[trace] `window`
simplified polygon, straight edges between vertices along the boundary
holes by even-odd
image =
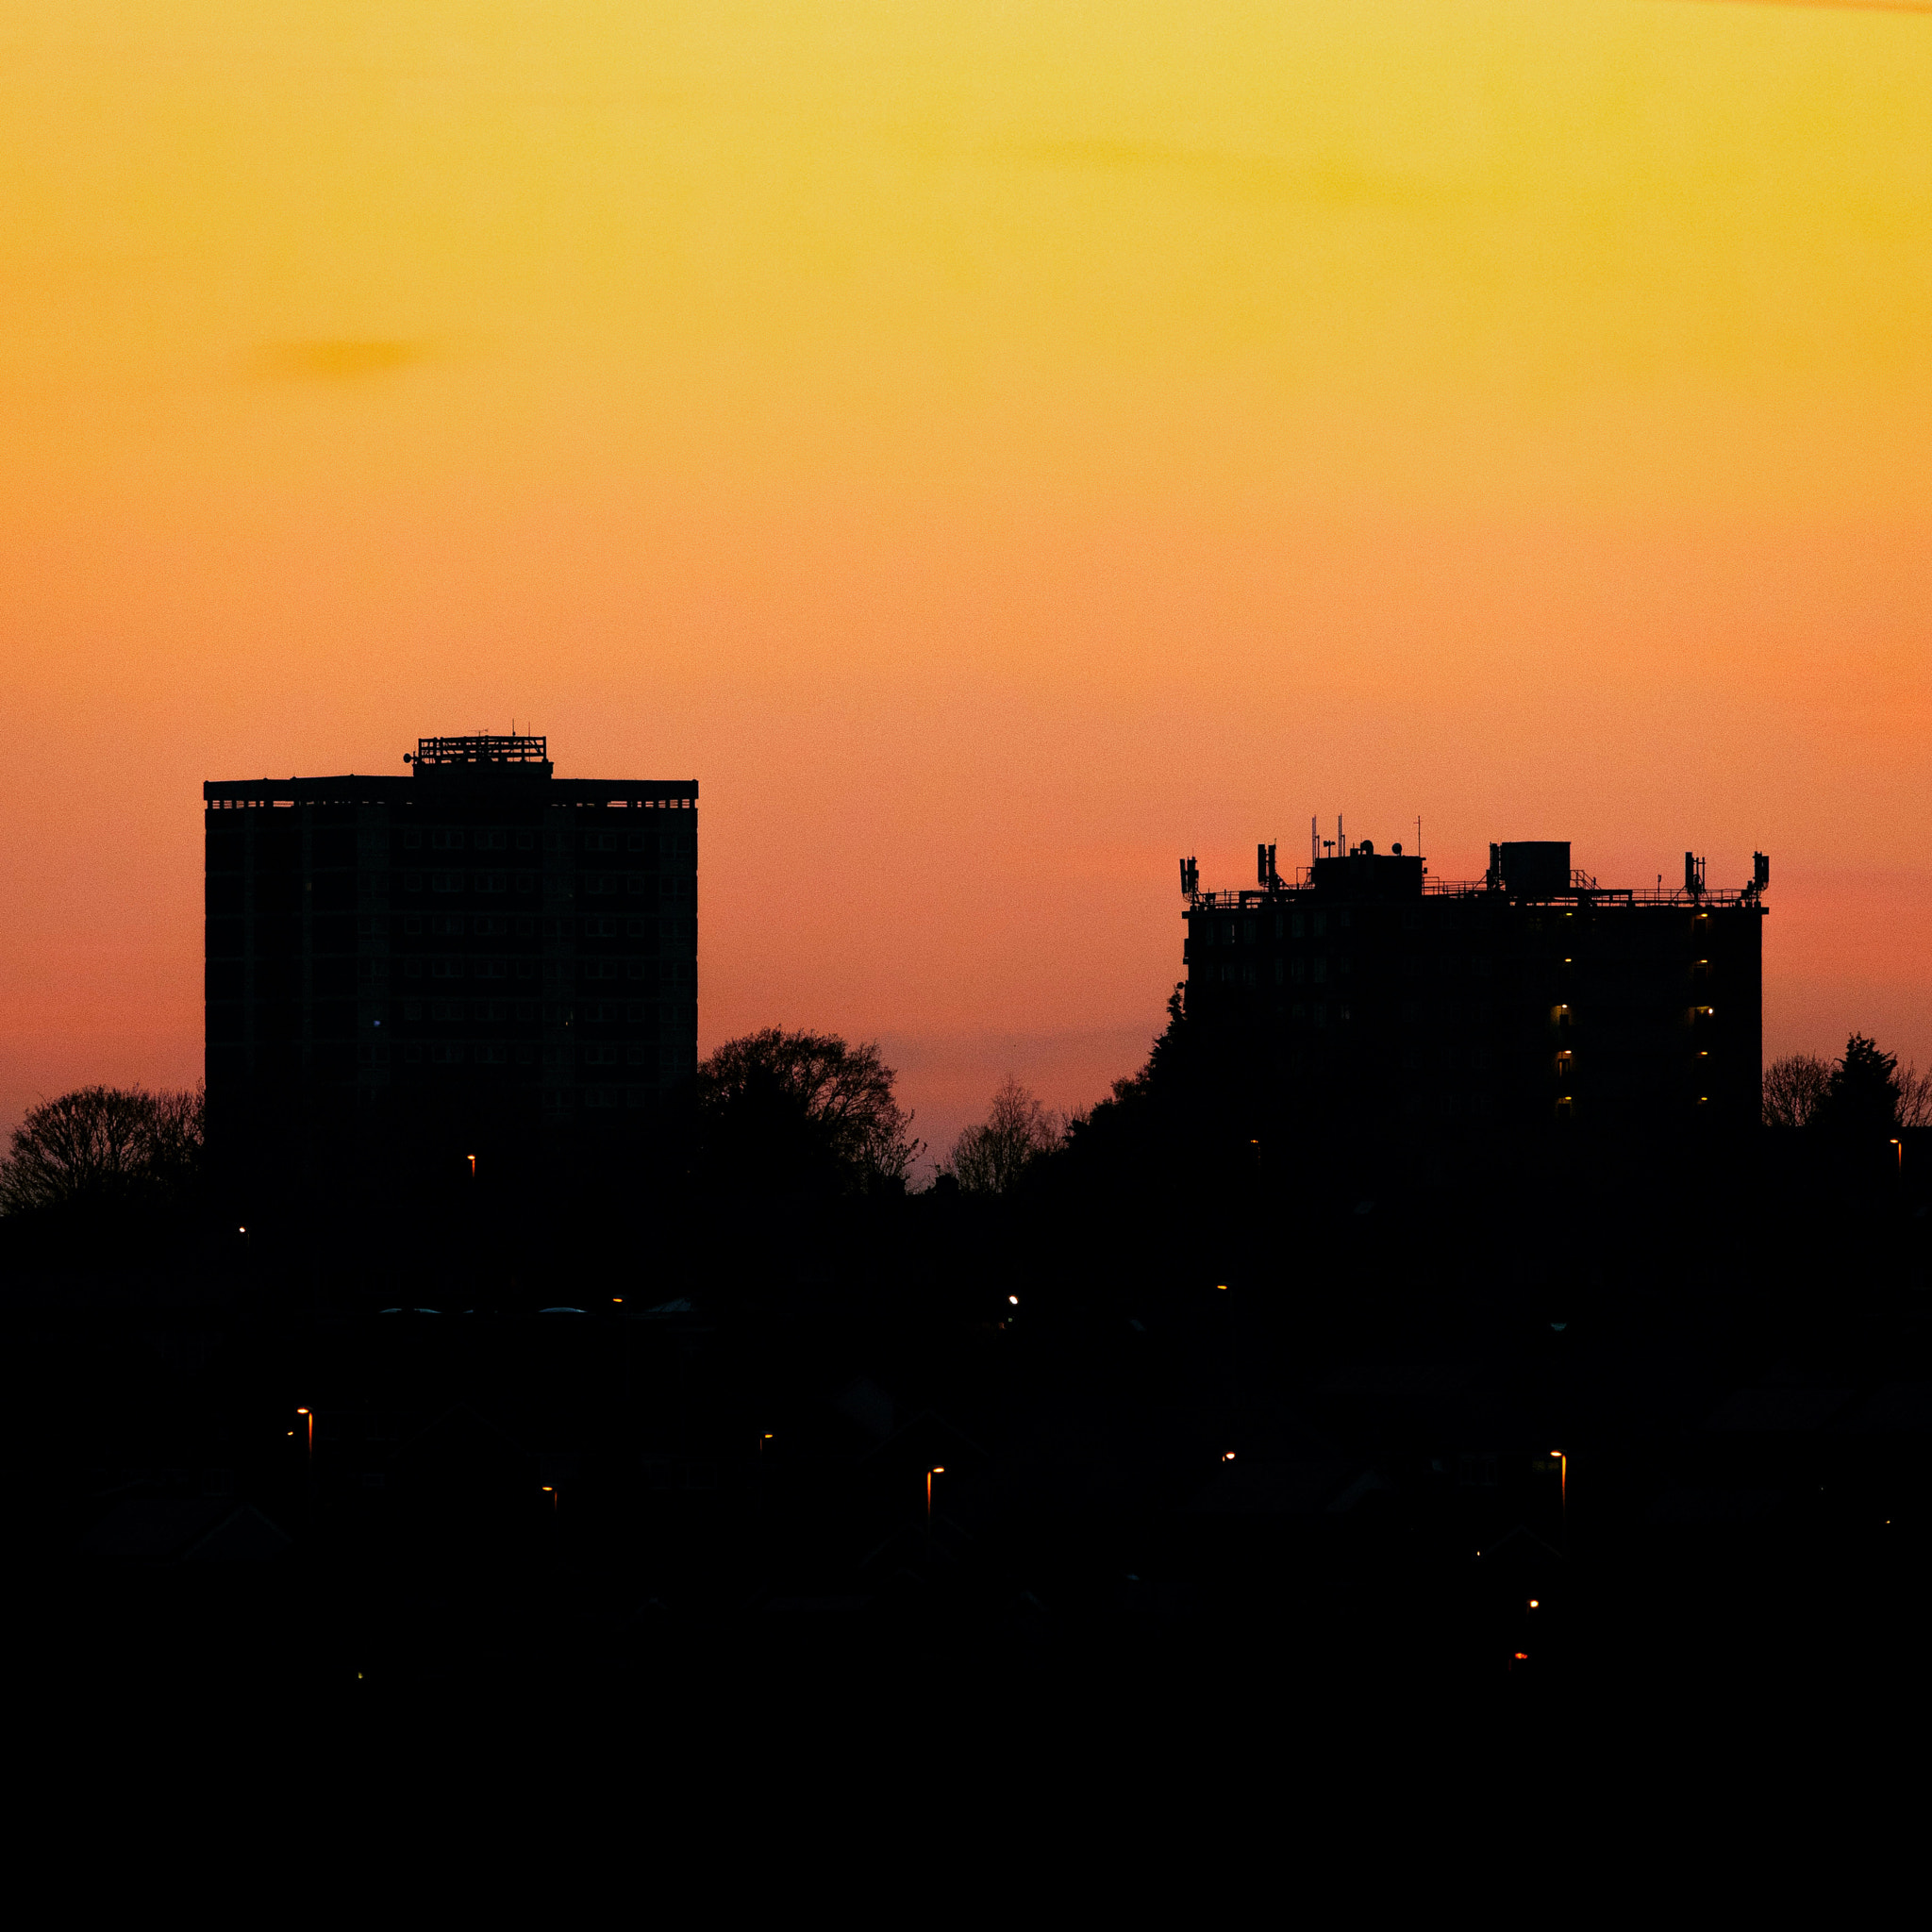
[[[1251,918],[1244,922],[1243,930],[1243,938],[1244,941],[1251,944],[1256,942],[1257,935],[1257,922]]]
[[[430,1002],[430,1019],[439,1022],[451,1022],[465,1018],[465,1003],[458,1000],[439,999]]]
[[[1224,923],[1223,940],[1223,944],[1231,945],[1236,943],[1237,937],[1235,922],[1231,920]]]
[[[415,957],[410,957],[406,960],[405,967],[406,976],[418,977],[422,976],[422,958]]]
[[[438,1042],[431,1046],[431,1061],[440,1064],[460,1064],[464,1058],[465,1049],[461,1043],[452,1043]]]
[[[454,872],[435,872],[430,874],[432,891],[440,893],[461,891],[463,874]]]
[[[1318,984],[1325,983],[1327,975],[1327,958],[1323,955],[1317,955],[1313,962],[1313,979]]]
[[[518,830],[515,835],[515,849],[527,852],[533,850],[535,841],[534,835],[530,830]]]
[[[1326,912],[1316,911],[1312,916],[1312,930],[1315,937],[1324,937],[1326,930]]]
[[[508,1047],[501,1043],[481,1043],[475,1049],[475,1059],[479,1064],[508,1064]]]
[[[475,890],[480,893],[501,893],[508,891],[508,874],[500,871],[485,873],[479,870],[475,875]]]
[[[508,976],[508,960],[499,958],[484,958],[475,961],[475,976],[480,979],[500,979]]]
[[[1277,955],[1274,961],[1274,981],[1276,986],[1282,986],[1285,981],[1285,960]]]
[[[416,850],[421,848],[422,837],[420,829],[407,829],[404,834],[403,842],[405,850]]]
[[[1285,920],[1283,915],[1277,914],[1274,919],[1274,937],[1277,941],[1283,938],[1285,934]]]
[[[458,830],[441,829],[431,832],[431,848],[439,851],[458,851],[463,848],[463,833]]]
[[[409,935],[420,935],[423,930],[423,920],[421,915],[408,915],[405,921],[405,932]]]
[[[638,874],[630,874],[627,879],[627,891],[634,895],[641,895],[650,891],[653,882],[648,875]]]
[[[410,1000],[404,1003],[403,1016],[406,1021],[421,1021],[423,1008],[421,1000]]]
[[[1465,1455],[1458,1457],[1458,1483],[1464,1487],[1493,1488],[1497,1486],[1497,1457],[1492,1455]]]
[[[1325,1005],[1317,1003],[1313,1008],[1313,1024],[1318,1027],[1325,1027],[1327,1015]]]
[[[458,979],[462,977],[464,973],[464,962],[461,958],[440,955],[431,960],[431,977],[441,979]]]
[[[474,842],[476,850],[508,850],[508,837],[507,831],[499,829],[492,829],[476,832]]]
[[[1291,916],[1291,937],[1298,940],[1305,937],[1305,915],[1298,911]]]
[[[1305,980],[1307,970],[1307,961],[1304,956],[1296,955],[1291,961],[1291,978],[1297,985]]]
[[[509,1014],[509,1003],[504,1000],[479,1000],[475,1002],[475,1017],[478,1022],[505,1022]]]
[[[423,874],[419,872],[408,872],[404,874],[404,888],[406,891],[415,892],[423,890]]]
[[[626,921],[626,936],[632,938],[644,938],[653,937],[655,932],[655,922],[634,918]]]
[[[609,831],[590,831],[583,834],[583,850],[590,852],[613,852],[619,849],[620,834]]]

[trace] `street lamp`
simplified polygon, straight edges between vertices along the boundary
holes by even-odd
[[[307,1456],[308,1465],[312,1472],[314,1439],[314,1417],[310,1409],[299,1407],[296,1411],[298,1415],[307,1419]]]
[[[944,1472],[944,1466],[932,1466],[925,1474],[925,1517],[926,1540],[929,1550],[931,1530],[933,1496],[933,1477]]]
[[[1557,1459],[1559,1466],[1559,1491],[1563,1540],[1567,1548],[1567,1457],[1562,1451],[1553,1451],[1549,1453]]]
[[[1903,1152],[1903,1141],[1901,1138],[1893,1137],[1890,1142],[1897,1151],[1897,1160],[1898,1168],[1902,1173]]]

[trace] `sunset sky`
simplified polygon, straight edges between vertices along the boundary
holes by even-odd
[[[1180,966],[1178,855],[1198,853],[1206,884],[1250,884],[1257,839],[1305,858],[1311,812],[1382,842],[1422,835],[1434,873],[1479,874],[1490,839],[1561,837],[1604,882],[1649,884],[1694,846],[1726,885],[1772,853],[1765,1047],[1835,1051],[1854,1025],[1924,1066],[1932,1052],[1932,13],[1648,0],[12,0],[0,16],[0,605],[7,913],[0,923],[0,1122],[80,1081],[190,1083],[201,1073],[202,780],[402,768],[420,733],[543,730],[562,774],[700,779],[701,1046],[774,1022],[881,1041],[924,1130],[942,1146],[1008,1070],[1072,1108],[1140,1064]]]

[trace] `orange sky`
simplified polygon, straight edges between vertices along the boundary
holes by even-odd
[[[8,920],[0,927],[0,1121],[81,1079],[189,1081],[200,1071],[200,780],[401,766],[417,734],[509,725],[546,731],[564,774],[701,778],[702,1043],[772,1021],[882,1039],[924,1124],[943,1143],[1009,1068],[1067,1107],[1138,1064],[1179,965],[1177,854],[1197,851],[1208,882],[1244,884],[1259,837],[1299,857],[1313,810],[1384,842],[1423,825],[1436,872],[1479,873],[1490,838],[1561,836],[1601,878],[1644,883],[1694,845],[1728,883],[1768,848],[1767,1050],[1834,1049],[1854,1024],[1932,1063],[1932,20],[1921,14],[1604,0],[741,5],[452,0],[16,0],[0,69],[0,616]]]

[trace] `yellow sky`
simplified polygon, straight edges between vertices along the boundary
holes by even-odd
[[[1600,875],[1648,876],[1697,843],[1725,874],[1774,849],[1769,1043],[1825,1046],[1855,1023],[1932,1059],[1922,967],[1870,943],[1874,928],[1926,935],[1932,462],[1932,18],[1907,13],[1616,0],[1574,4],[973,5],[125,4],[15,0],[0,18],[0,622],[16,930],[0,943],[0,1116],[68,1079],[192,1074],[198,1051],[198,780],[262,770],[393,769],[417,733],[520,721],[548,731],[565,771],[697,774],[707,789],[702,1022],[708,1041],[766,1020],[886,1034],[934,1119],[975,1104],[1009,1062],[1067,1104],[1132,1063],[1178,966],[1173,854],[1237,884],[1242,850],[1341,808],[1383,838],[1423,811],[1439,871],[1471,870],[1490,837],[1569,835]]]

